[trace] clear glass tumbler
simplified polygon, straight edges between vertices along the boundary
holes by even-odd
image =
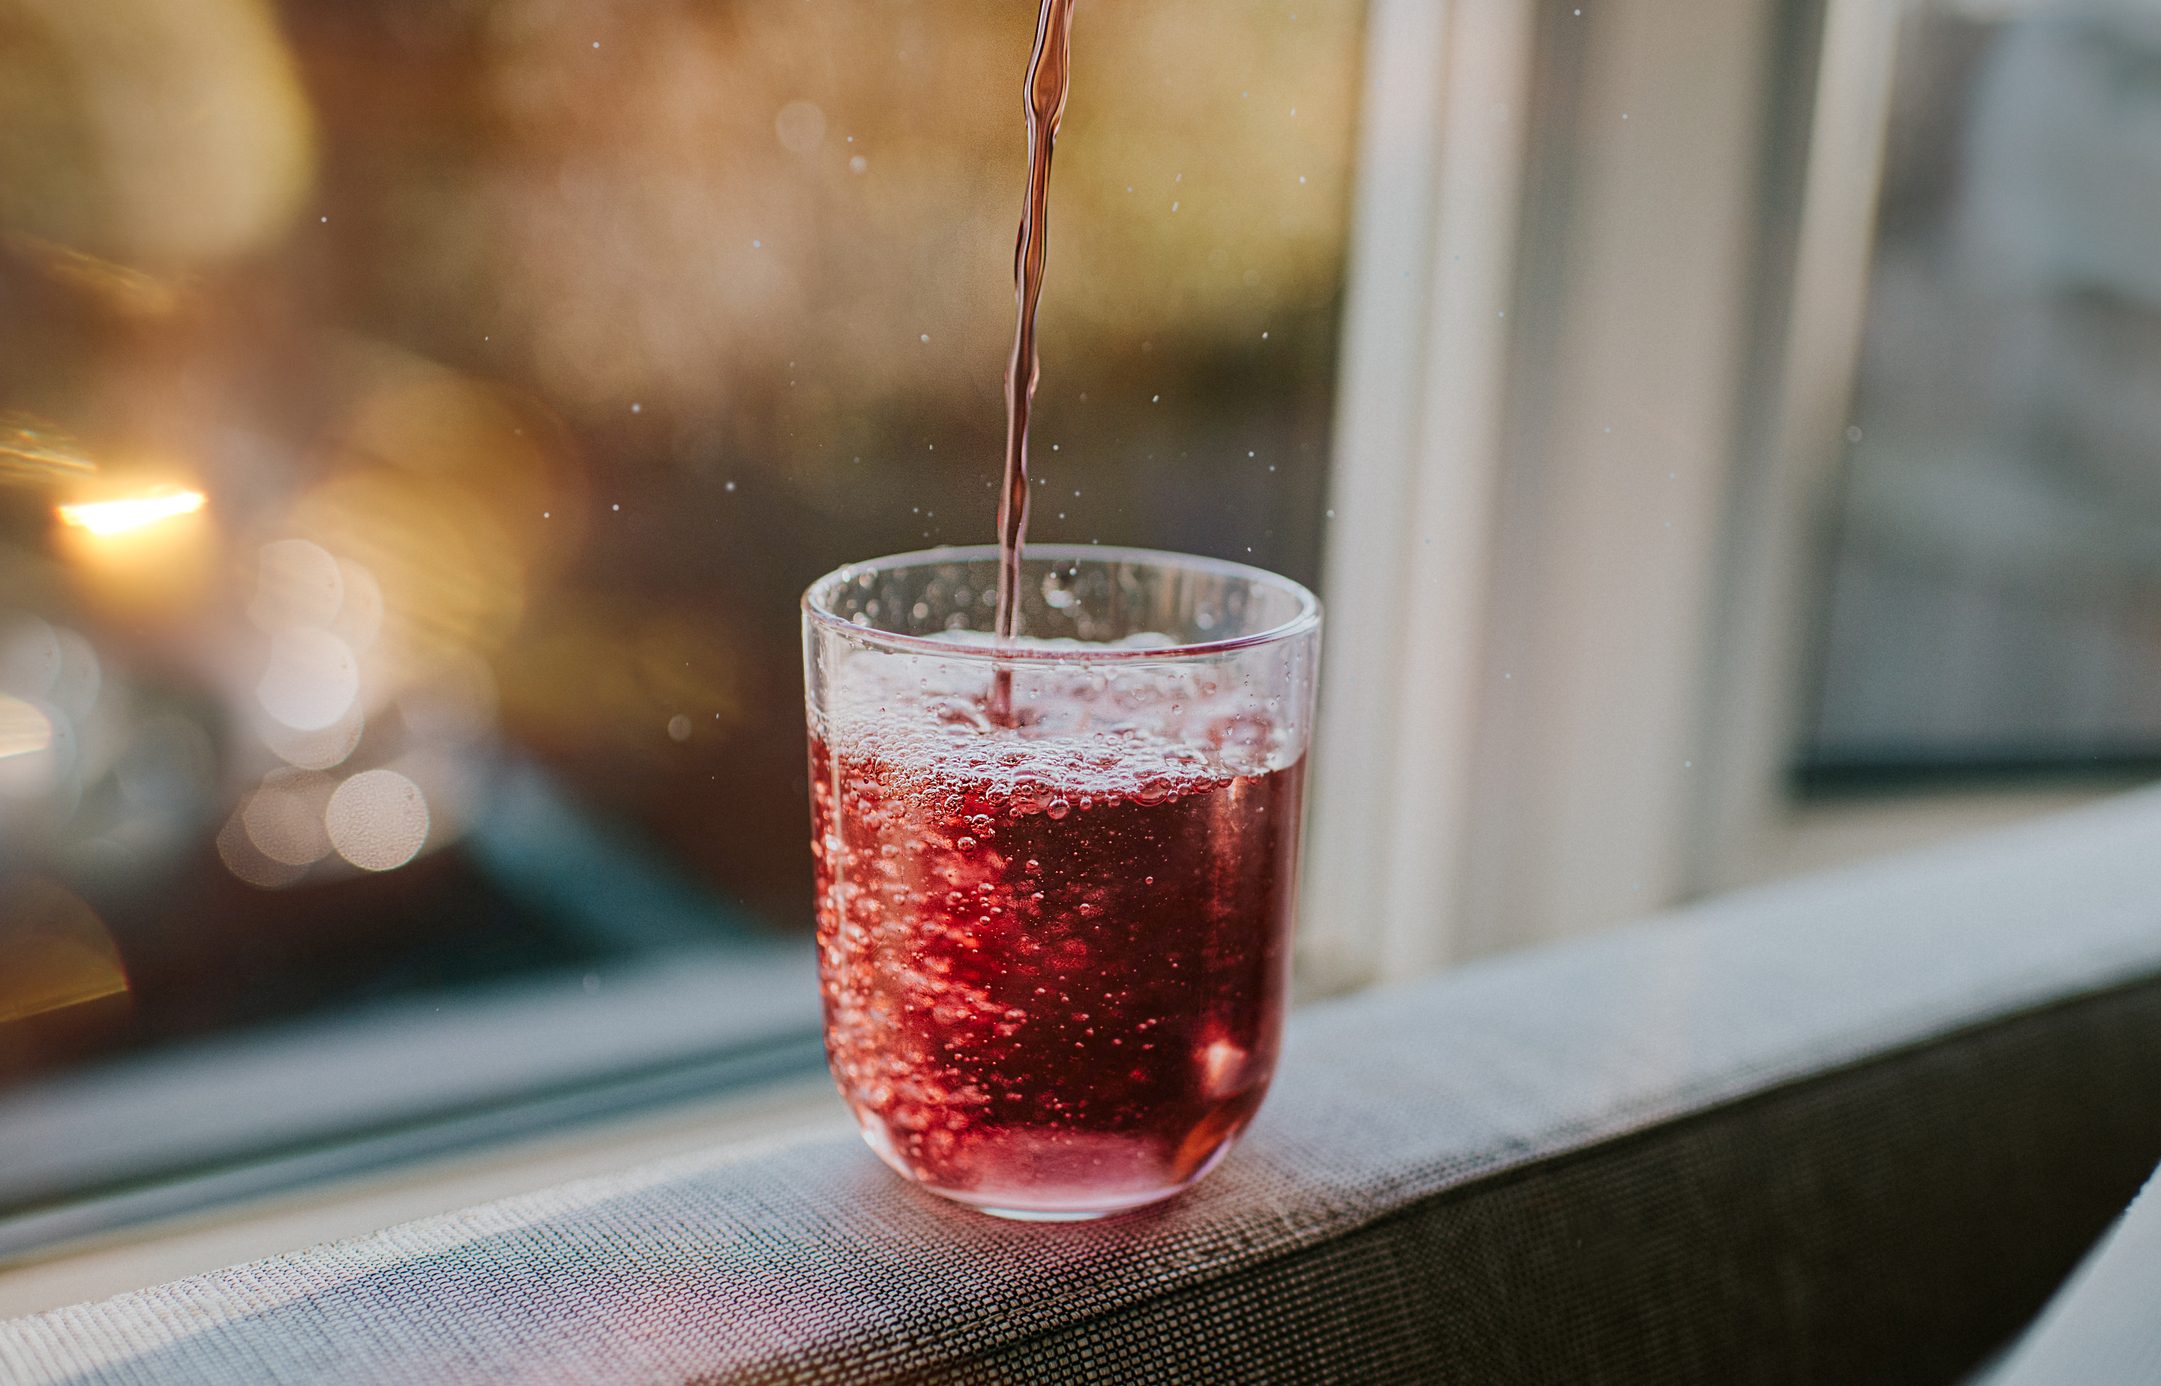
[[[1318,652],[1319,603],[1299,584],[1247,566],[1146,550],[1031,545],[1022,568],[1020,638],[1002,646],[992,638],[998,551],[955,548],[854,564],[820,579],[804,596],[814,846],[826,1043],[834,1076],[873,1150],[902,1175],[944,1196],[1008,1218],[1081,1219],[1148,1204],[1185,1190],[1214,1165],[1255,1113],[1273,1073],[1286,998],[1304,771]]]

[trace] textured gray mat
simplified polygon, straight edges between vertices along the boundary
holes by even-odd
[[[853,1143],[814,1143],[743,1158],[692,1158],[602,1178],[0,1326],[0,1382],[116,1382],[857,1380],[879,1375],[948,1376],[1085,1321],[1105,1321],[1340,1239],[1433,1196],[1927,1039],[2161,972],[2161,797],[2148,794],[1954,848],[1743,897],[1567,946],[1462,969],[1430,983],[1311,1009],[1296,1017],[1275,1092],[1245,1144],[1200,1190],[1169,1209],[1102,1224],[1046,1228],[998,1224],[914,1194]],[[1056,1368],[1066,1379],[1137,1380],[1146,1364],[1091,1358],[1083,1335]],[[1314,1294],[1375,1292],[1317,1281]]]

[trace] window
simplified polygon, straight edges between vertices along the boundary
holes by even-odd
[[[1372,42],[1325,594],[1331,604],[1308,899],[1309,979],[1341,988],[1619,922],[1719,890],[1951,836],[2102,793],[2154,769],[2149,354],[2152,25],[2112,10],[1821,0],[1482,7],[1381,0],[1368,18]]]
[[[2133,9],[1908,5],[1899,32],[1863,335],[1830,550],[1826,611],[1800,773],[1811,789],[2021,773],[2119,773],[2161,760],[2161,404],[2161,245],[2152,233],[2161,204],[2161,32]]]
[[[1031,19],[1024,5],[670,2],[604,11],[537,0],[208,0],[188,11],[120,0],[0,11],[0,723],[0,1216],[0,1250],[152,1207],[119,1192],[366,1132],[421,1132],[365,1158],[664,1095],[816,1052],[796,594],[846,559],[991,537],[1022,151],[1018,96]],[[1362,30],[1356,3],[1103,5],[1080,17],[1075,92],[1056,171],[1033,535],[1220,553],[1312,580],[1318,569]],[[102,1190],[110,1212],[54,1222],[52,1208]]]

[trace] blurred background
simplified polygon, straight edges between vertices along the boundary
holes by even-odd
[[[718,1081],[711,1057],[765,1046],[816,1063],[797,594],[844,560],[992,536],[1022,157],[1019,88],[1035,14],[1028,0],[0,0],[0,1254],[135,1214],[36,1222],[71,1201],[482,1110],[562,1121],[580,1091],[661,1097]],[[2161,20],[2138,0],[1740,0],[1709,18],[1685,0],[1432,4],[1427,0],[1086,0],[1053,195],[1032,536],[1202,551],[1321,583],[1332,625],[1305,941],[1309,990],[1340,990],[2101,793],[2161,768]]]
[[[6,0],[0,14],[0,896],[0,1083],[114,1052],[351,1002],[734,936],[807,932],[810,891],[796,597],[811,578],[854,557],[993,538],[1013,232],[1025,173],[1016,113],[1033,18],[1028,5],[370,0]],[[1033,534],[1208,551],[1316,577],[1358,62],[1357,6],[1109,3],[1083,19],[1069,136],[1058,165]],[[660,915],[624,904],[655,875],[697,905]],[[558,880],[566,852],[597,876]]]
[[[2030,7],[1911,7],[1899,37],[1866,316],[1804,774],[1824,786],[1873,777],[2042,771],[2082,761],[2161,765],[2161,241],[2149,232],[2161,224],[2161,8],[2096,3]]]

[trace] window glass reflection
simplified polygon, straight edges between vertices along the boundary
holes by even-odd
[[[1903,25],[1861,368],[1836,530],[1817,707],[1803,767],[1829,783],[1850,776],[2124,768],[2161,757],[2161,391],[2161,81],[2161,25],[2147,5],[2090,3],[1998,7],[1915,5]]]
[[[680,0],[605,8],[550,0],[0,1],[0,640],[0,1083],[24,1082],[118,1053],[394,998],[807,929],[809,879],[796,595],[845,559],[991,537],[1021,158],[1018,88],[1032,20],[1024,5]],[[1214,552],[1314,578],[1356,92],[1359,5],[1196,0],[1173,6],[1106,2],[1082,17],[1044,322],[1035,535]]]

